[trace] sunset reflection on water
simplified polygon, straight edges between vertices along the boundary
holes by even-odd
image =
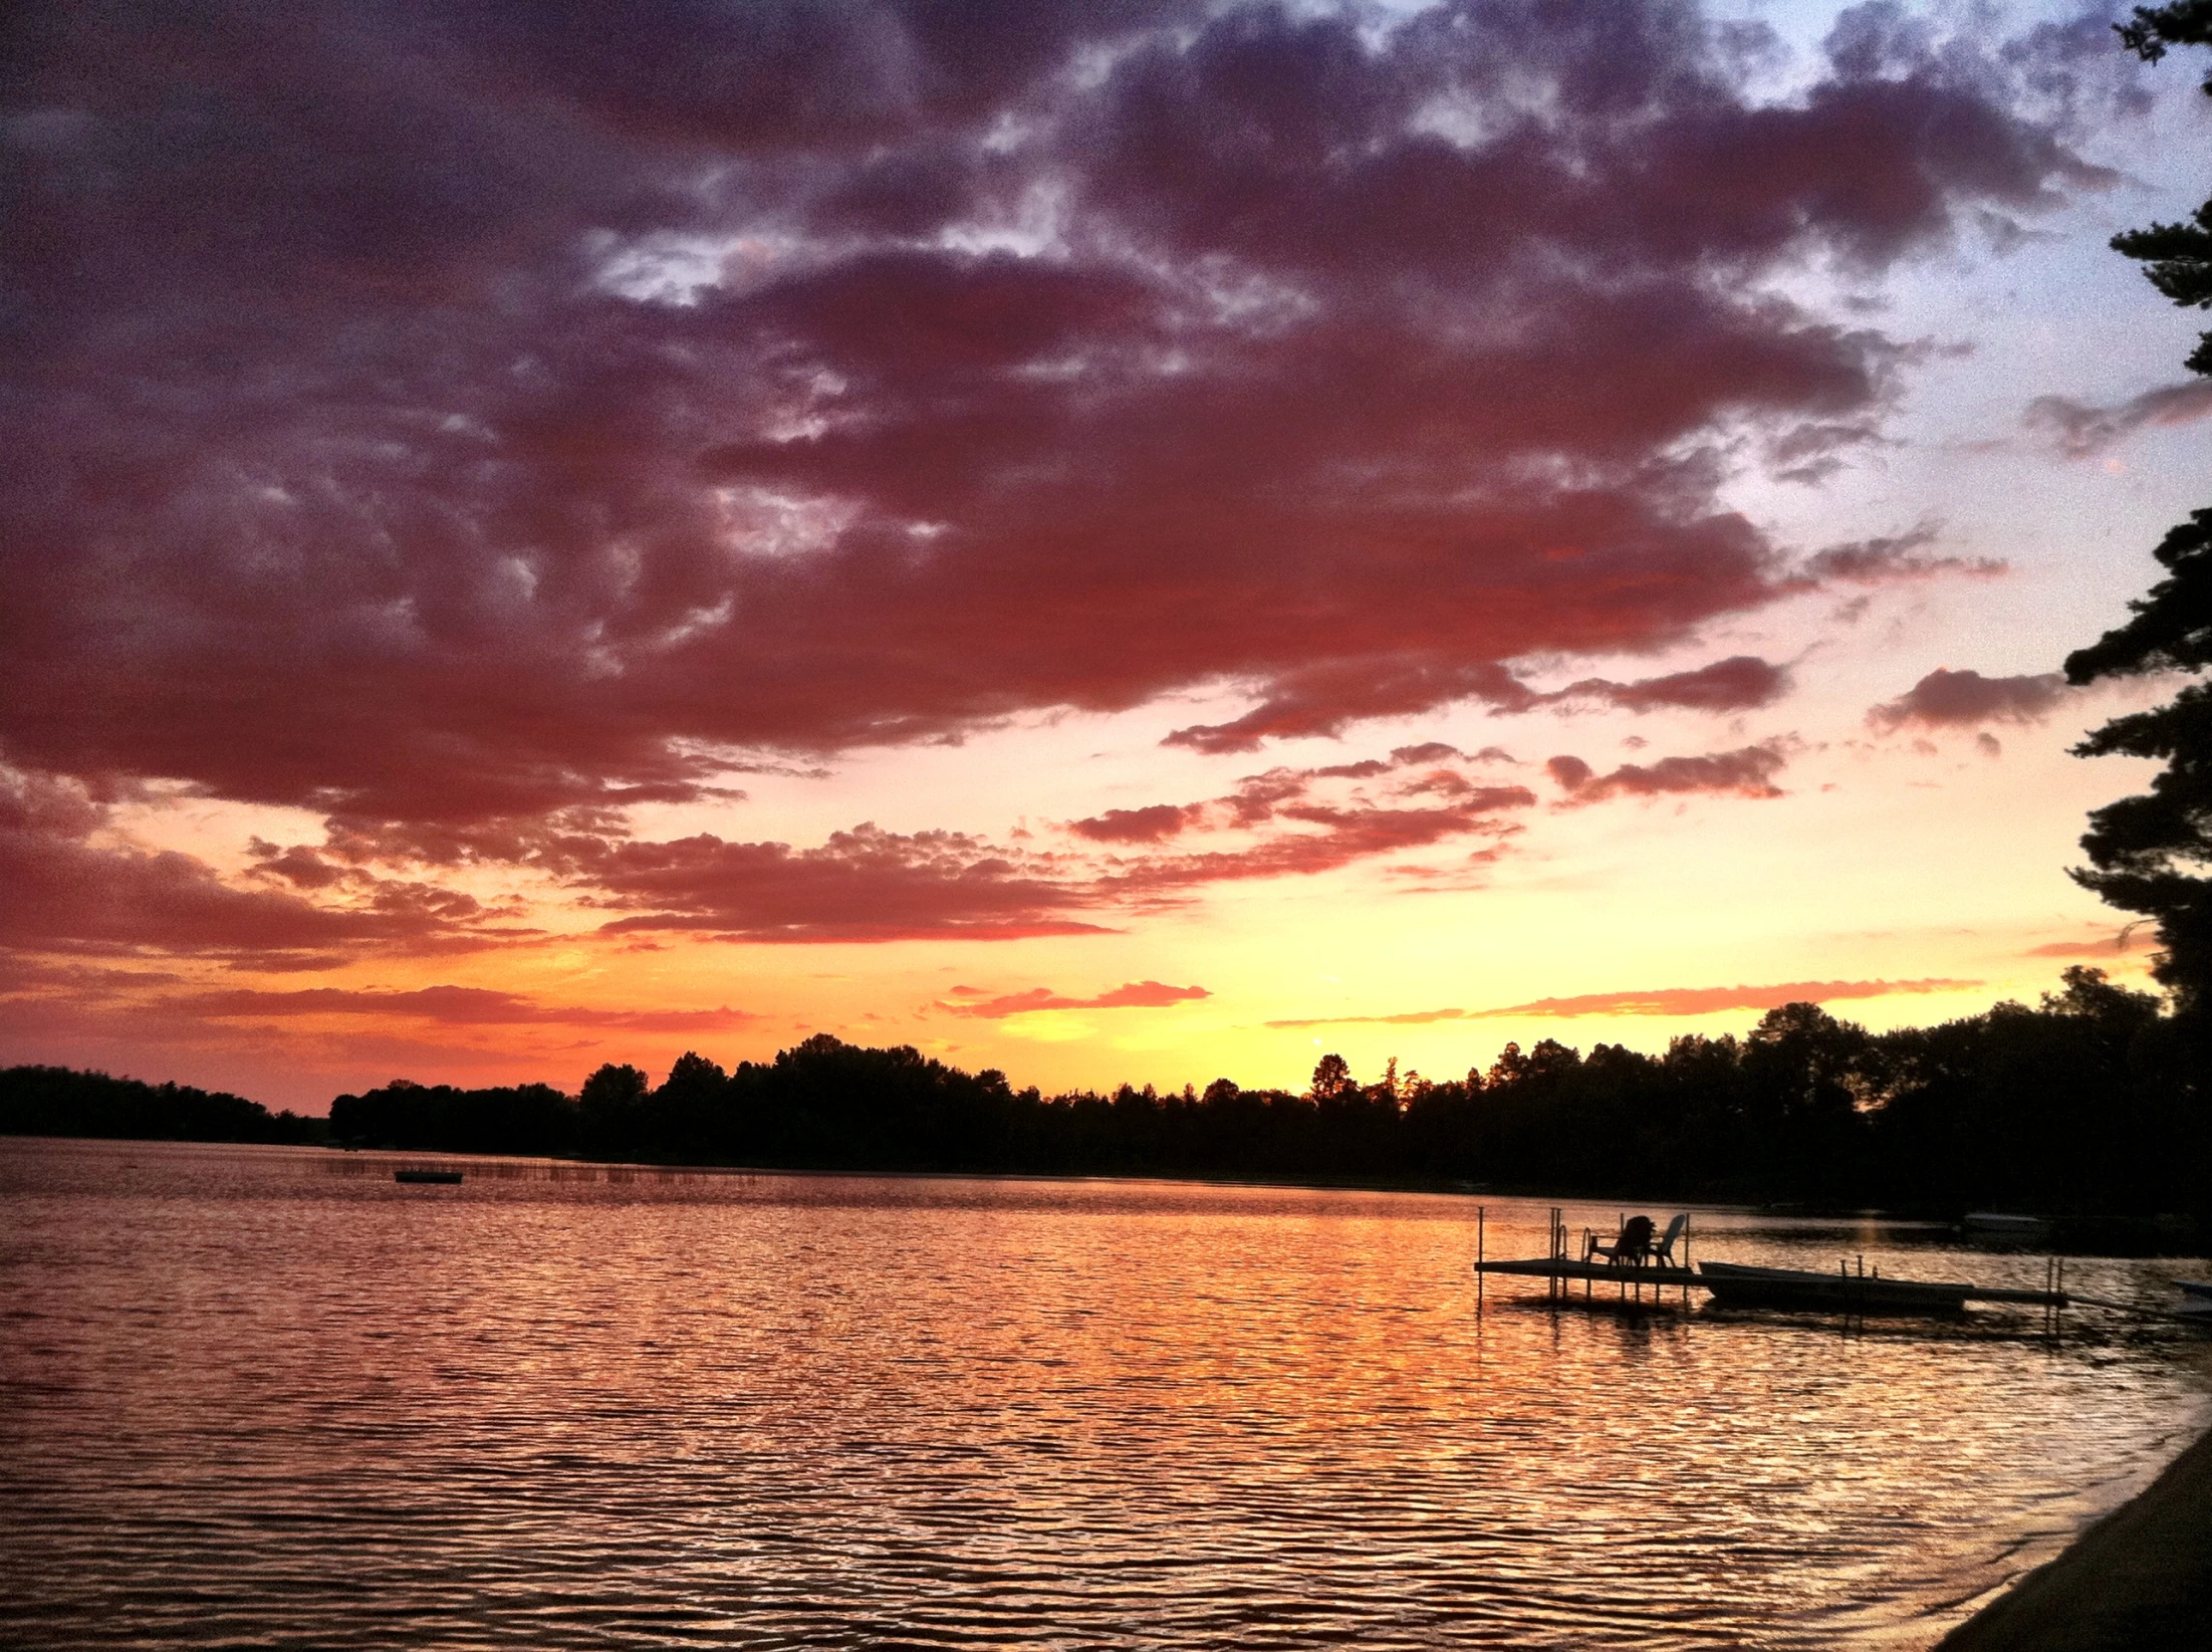
[[[17,1141],[0,1143],[0,1613],[29,1643],[655,1645],[702,1636],[748,1644],[1925,1646],[1979,1594],[2042,1557],[2180,1448],[2209,1388],[2202,1347],[2174,1329],[2076,1314],[2053,1345],[2034,1312],[1849,1329],[1812,1318],[1546,1310],[1538,1282],[1492,1282],[1477,1315],[1470,1198],[1149,1183],[717,1175],[467,1161],[461,1187],[395,1186],[392,1158],[277,1149]],[[1956,1254],[1911,1236],[1697,1214],[1698,1254],[1822,1267],[1862,1251],[1886,1273],[2037,1285],[2041,1258]],[[2172,1265],[2080,1262],[2079,1289],[2158,1302]],[[1544,1208],[1492,1202],[1489,1254],[1542,1254]],[[1570,1227],[1612,1227],[1612,1204],[1568,1209]]]

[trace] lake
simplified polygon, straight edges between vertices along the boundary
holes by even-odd
[[[20,1644],[411,1646],[1689,1647],[1920,1647],[2153,1475],[2204,1422],[2212,1372],[2202,1335],[2169,1323],[2075,1309],[2054,1341],[2036,1308],[1858,1327],[1784,1315],[1548,1310],[1538,1281],[1491,1281],[1477,1309],[1473,1198],[1153,1182],[715,1174],[256,1147],[0,1139],[0,1620]],[[1830,1269],[1846,1254],[1890,1274],[2040,1286],[2042,1258],[1956,1252],[1942,1235],[1696,1212],[1695,1256]],[[2071,1261],[2069,1286],[2102,1297],[2170,1307],[2175,1263]],[[1490,1256],[1542,1254],[1545,1206],[1487,1200]],[[468,1171],[460,1187],[395,1185],[393,1167],[441,1162]],[[1571,1226],[1615,1227],[1611,1204],[1567,1207]]]

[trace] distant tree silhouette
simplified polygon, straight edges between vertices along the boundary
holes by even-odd
[[[1341,1055],[1332,1053],[1324,1056],[1314,1069],[1311,1082],[1311,1093],[1316,1100],[1333,1100],[1355,1087],[1348,1063]]]
[[[644,1103],[651,1084],[646,1073],[635,1066],[608,1063],[595,1070],[586,1080],[579,1095],[579,1137],[582,1150],[595,1157],[619,1159],[635,1155],[645,1135]]]
[[[326,1138],[326,1122],[284,1111],[274,1114],[260,1104],[228,1092],[213,1092],[171,1082],[159,1084],[56,1066],[22,1065],[0,1069],[0,1134],[204,1141],[310,1143]]]
[[[576,1103],[560,1090],[543,1083],[475,1089],[423,1085],[401,1077],[364,1094],[342,1094],[332,1102],[329,1128],[333,1140],[347,1145],[459,1152],[563,1153],[576,1150]]]
[[[2153,972],[2173,996],[2177,1018],[2202,1051],[2212,1050],[2212,879],[2204,874],[2212,859],[2212,687],[2200,682],[2184,687],[2168,705],[2108,721],[2075,748],[2079,756],[2122,754],[2161,760],[2166,766],[2143,795],[2125,798],[2092,813],[2083,843],[2091,865],[2074,874],[2110,904],[2156,920],[2162,943]],[[2212,660],[2212,508],[2171,529],[2154,553],[2168,575],[2131,605],[2133,617],[2066,660],[2067,677],[2075,684],[2168,669],[2200,673]],[[2188,223],[2159,224],[2113,237],[2113,249],[2145,264],[2145,278],[2177,306],[2212,308],[2212,199]],[[2125,48],[2154,63],[2172,46],[2212,44],[2212,6],[2201,0],[2135,10],[2131,23],[2116,26]],[[2212,374],[2212,333],[2206,333],[2186,363],[2195,372]]]

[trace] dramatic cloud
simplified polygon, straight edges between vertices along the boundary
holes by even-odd
[[[1959,671],[1937,668],[1896,700],[1872,707],[1866,715],[1869,726],[1886,733],[1906,726],[1939,727],[1967,727],[1988,722],[2033,723],[2048,715],[2068,693],[2064,677],[2057,673],[1990,678],[1971,670]]]
[[[1567,794],[1567,803],[1579,807],[1621,797],[1647,797],[1673,794],[1710,793],[1770,800],[1784,795],[1772,780],[1788,763],[1785,754],[1772,745],[1756,745],[1728,752],[1697,756],[1669,757],[1648,765],[1624,765],[1600,776],[1582,758],[1564,754],[1550,759],[1545,768]]]
[[[2182,383],[2160,386],[2108,407],[2091,406],[2065,396],[2047,395],[2032,401],[2023,418],[2028,427],[2044,435],[2064,456],[2074,459],[2093,457],[2138,428],[2179,426],[2212,416],[2212,382],[2195,378]]]
[[[32,4],[15,16],[0,106],[5,480],[0,496],[0,758],[44,773],[182,781],[206,796],[319,811],[347,854],[522,859],[632,805],[692,801],[735,759],[938,738],[1058,709],[1122,710],[1197,687],[1249,690],[1249,714],[1175,738],[1220,752],[1465,699],[1513,702],[1512,662],[1655,650],[1800,588],[1761,531],[1719,499],[1737,454],[1804,475],[1874,428],[1909,350],[1784,292],[1809,264],[1865,277],[2109,181],[2071,152],[2060,122],[2075,48],[2047,32],[1985,51],[1859,7],[1788,98],[1747,91],[1757,26],[1712,23],[1685,0],[1452,0],[1411,14],[1114,1],[492,7]],[[806,850],[707,839],[612,852],[603,869],[628,923],[760,936],[1058,932],[1063,893],[950,839]],[[326,915],[143,856],[85,868],[149,930],[188,938],[262,927],[288,947],[424,919]],[[1727,660],[1703,671],[1588,690],[1622,705],[1764,705],[1782,681]],[[45,929],[101,930],[100,901],[52,911],[71,875],[48,868]],[[864,871],[876,893],[821,918],[804,893]],[[315,862],[279,859],[271,873],[312,891]]]
[[[954,988],[952,997],[980,1001],[955,1003],[941,1002],[935,1007],[958,1016],[994,1020],[1035,1011],[1160,1008],[1211,997],[1203,987],[1175,987],[1149,980],[1125,985],[1089,999],[1068,998],[1042,987],[1015,994],[983,997],[974,989]]]
[[[1414,1025],[1443,1021],[1520,1017],[1566,1019],[1593,1017],[1691,1017],[1738,1010],[1766,1010],[1794,1002],[1820,1003],[1972,990],[1982,982],[1939,978],[1901,981],[1802,982],[1777,985],[1663,989],[1543,999],[1494,1009],[1470,1010],[1448,1009],[1384,1016],[1349,1016],[1267,1022],[1269,1028],[1287,1029],[1353,1024]]]

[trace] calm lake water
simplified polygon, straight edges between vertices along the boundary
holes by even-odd
[[[0,1139],[0,1625],[22,1645],[1392,1647],[1919,1647],[2151,1476],[2202,1423],[2211,1382],[2204,1339],[2183,1328],[2077,1311],[2054,1346],[2036,1310],[1856,1331],[1782,1315],[1557,1313],[1528,1303],[1536,1282],[1493,1281],[1477,1314],[1471,1199],[1152,1183],[709,1175],[474,1160],[461,1187],[395,1186],[393,1157],[309,1150]],[[1846,1252],[1900,1274],[2039,1285],[2042,1259],[1961,1254],[1899,1236],[1699,1212],[1692,1245],[1715,1258],[1831,1268]],[[2075,1262],[2070,1285],[2166,1307],[2176,1264]],[[1544,1208],[1491,1203],[1489,1254],[1541,1254]],[[1572,1225],[1614,1226],[1611,1206],[1568,1208]]]

